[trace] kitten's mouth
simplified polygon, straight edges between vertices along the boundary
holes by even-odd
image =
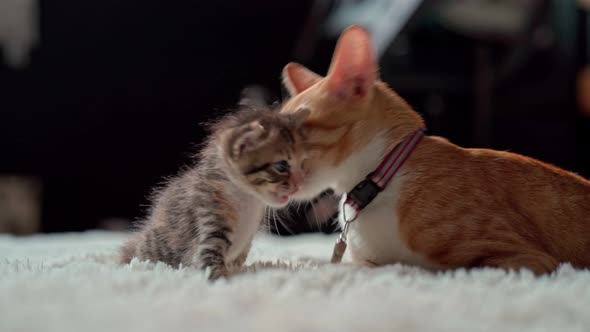
[[[289,196],[287,195],[277,195],[277,201],[281,203],[285,203],[289,200]]]
[[[289,195],[280,194],[273,192],[271,194],[273,198],[276,202],[280,204],[284,204],[288,202],[289,199]]]

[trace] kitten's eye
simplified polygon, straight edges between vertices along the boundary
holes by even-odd
[[[272,164],[272,167],[276,170],[281,173],[286,172],[289,168],[288,162],[286,160],[282,160]]]

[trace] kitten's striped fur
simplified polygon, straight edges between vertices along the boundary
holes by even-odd
[[[289,195],[298,190],[302,175],[301,137],[299,127],[308,114],[305,110],[290,115],[280,114],[264,109],[245,108],[221,119],[211,126],[212,133],[199,155],[196,165],[170,180],[164,188],[155,194],[150,212],[146,220],[121,251],[121,262],[128,263],[134,256],[144,260],[161,261],[175,267],[182,265],[210,270],[210,280],[227,275],[229,264],[242,265],[246,259],[252,239],[259,226],[267,206],[281,207],[287,203]],[[277,171],[275,162],[286,161],[287,166],[284,171],[281,165]]]

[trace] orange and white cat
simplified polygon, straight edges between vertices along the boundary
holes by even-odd
[[[590,268],[590,182],[579,176],[531,158],[512,153],[483,149],[465,149],[440,138],[425,136],[388,185],[359,215],[351,225],[348,240],[353,261],[377,265],[400,262],[435,269],[488,266],[509,269],[527,268],[538,274],[551,272],[562,262],[570,262],[574,267]],[[399,96],[378,79],[376,61],[368,32],[361,27],[352,26],[343,33],[338,42],[328,74],[325,78],[295,63],[288,64],[283,71],[284,82],[292,96],[280,111],[290,113],[305,107],[312,112],[305,124],[309,156],[304,165],[307,173],[302,187],[294,198],[307,199],[330,187],[337,193],[348,192],[378,166],[385,155],[405,138],[423,126],[423,119]]]

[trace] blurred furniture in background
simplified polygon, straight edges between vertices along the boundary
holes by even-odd
[[[38,178],[17,176],[0,176],[0,233],[8,233],[18,235],[24,235],[33,234],[39,232],[41,227],[41,183]]]
[[[580,170],[586,170],[590,169],[590,155],[588,152],[588,143],[590,140],[590,1],[584,0],[579,0],[582,9],[578,11],[577,23],[576,63],[578,68],[576,84],[576,88],[577,97],[576,99],[579,112],[577,118],[578,158],[581,165]]]
[[[0,51],[3,55],[4,62],[9,66],[13,68],[24,68],[29,64],[31,49],[36,46],[39,38],[38,23],[38,0],[2,0],[0,3]]]

